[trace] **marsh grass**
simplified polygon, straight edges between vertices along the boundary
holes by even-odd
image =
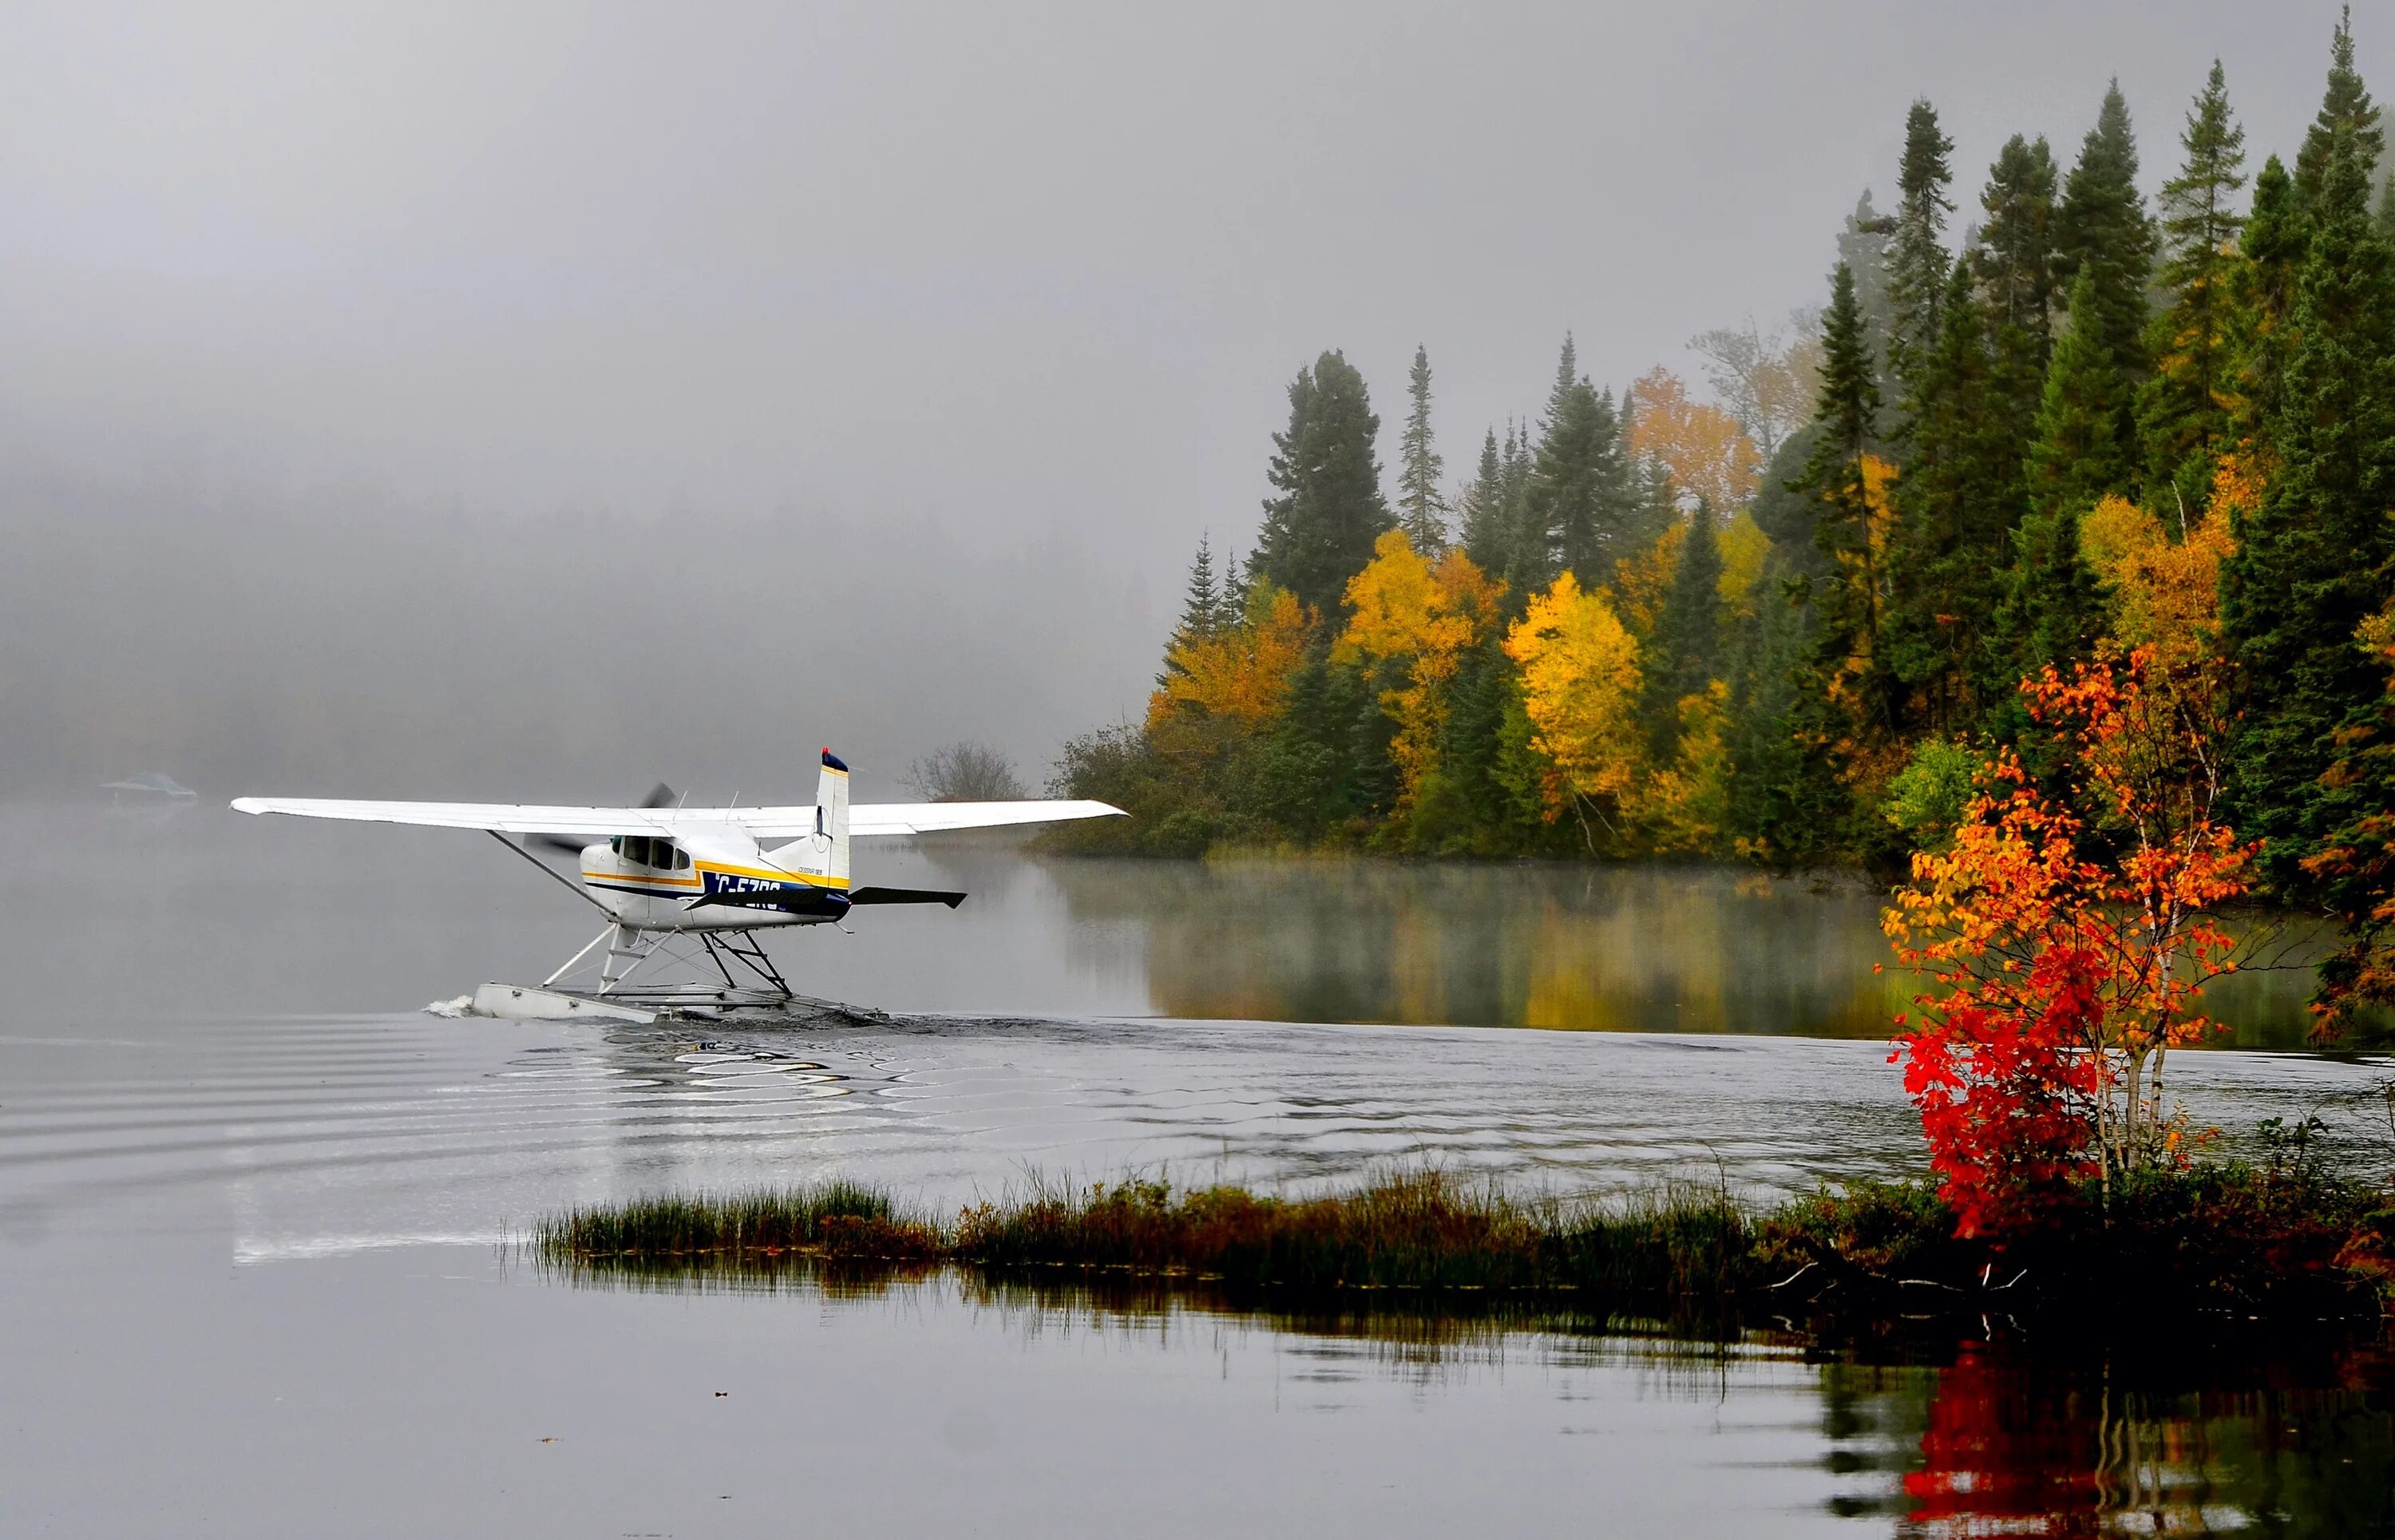
[[[1985,1313],[2047,1314],[2130,1288],[2191,1313],[2376,1314],[2388,1295],[2395,1222],[2381,1191],[2216,1166],[2152,1181],[2108,1213],[2060,1208],[2046,1228],[1999,1249],[1954,1239],[1952,1215],[1925,1185],[1859,1183],[1755,1211],[1718,1186],[1674,1183],[1605,1199],[1526,1196],[1432,1170],[1388,1173],[1345,1191],[1291,1198],[1223,1185],[1189,1188],[1141,1178],[1089,1185],[1035,1178],[1022,1194],[971,1205],[946,1226],[873,1188],[846,1181],[746,1193],[652,1198],[577,1209],[542,1223],[530,1241],[540,1262],[583,1281],[766,1284],[791,1271],[837,1286],[947,1265],[987,1286],[1069,1286],[1127,1295],[1204,1294],[1240,1308],[1471,1315],[1567,1313],[1729,1331],[1758,1322]]]

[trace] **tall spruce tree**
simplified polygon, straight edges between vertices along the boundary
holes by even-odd
[[[2256,175],[2252,212],[2242,235],[2241,255],[2244,269],[2245,292],[2237,314],[2237,400],[2231,412],[2232,431],[2237,438],[2260,445],[2274,430],[2283,403],[2283,376],[2295,344],[2293,319],[2301,267],[2309,248],[2309,221],[2298,207],[2292,178],[2274,153]]]
[[[1555,564],[1574,572],[1590,588],[1609,579],[1613,560],[1626,553],[1633,491],[1631,470],[1623,452],[1618,420],[1609,394],[1600,394],[1585,378],[1575,378],[1576,353],[1568,334],[1536,456],[1528,491],[1530,523],[1543,545],[1541,566],[1531,570],[1525,552],[1516,553],[1522,570],[1506,574],[1509,583],[1528,589],[1550,580]]]
[[[2244,220],[2235,208],[2242,175],[2243,133],[2230,111],[2222,64],[2216,59],[2203,89],[2196,98],[2181,137],[2186,161],[2161,193],[2162,285],[2168,300],[2149,326],[2148,349],[2155,372],[2139,392],[2137,405],[2139,444],[2148,486],[2170,489],[2169,505],[2200,507],[2209,485],[2214,459],[2228,435],[2234,381],[2243,259],[2235,244]]]
[[[1362,377],[1337,351],[1324,352],[1310,368],[1302,369],[1290,388],[1290,416],[1289,430],[1277,435],[1268,478],[1281,495],[1266,501],[1264,524],[1250,564],[1251,573],[1291,591],[1302,603],[1328,616],[1342,604],[1346,582],[1372,559],[1374,542],[1394,522],[1382,495],[1375,443],[1380,424]]]
[[[1506,569],[1510,542],[1502,465],[1493,424],[1486,432],[1475,476],[1463,494],[1461,541],[1465,555],[1485,572],[1502,573]]]
[[[2322,197],[2337,134],[2349,134],[2366,180],[2385,153],[2385,138],[2380,113],[2355,66],[2355,48],[2349,5],[2343,7],[2332,39],[2331,60],[2322,103],[2298,153],[2294,176],[2297,206],[2309,213]]]
[[[2010,666],[2017,674],[2087,657],[2107,618],[2100,584],[2081,551],[2081,518],[2102,496],[2125,489],[2130,465],[2120,433],[2124,388],[2106,341],[2098,276],[2084,266],[2073,285],[2068,327],[2056,348],[2027,461],[2028,513],[2015,533],[2015,560],[2001,625],[2007,641]]]
[[[1684,697],[1703,692],[1712,681],[1723,675],[1723,604],[1719,589],[1725,565],[1711,506],[1700,500],[1689,518],[1677,562],[1643,658],[1642,710],[1658,759],[1670,755],[1679,737],[1678,704]]]
[[[1399,442],[1399,523],[1415,551],[1433,555],[1444,550],[1448,540],[1445,500],[1438,485],[1444,466],[1443,458],[1436,453],[1430,419],[1431,373],[1425,348],[1419,345],[1409,375],[1409,412]]]
[[[1985,216],[1973,259],[1991,331],[2007,325],[2019,328],[2033,343],[2037,368],[2044,369],[2050,352],[2055,289],[2053,270],[2058,170],[2044,138],[2031,141],[2017,134],[2005,145],[1991,169],[1980,203]]]
[[[1871,344],[1874,381],[1885,396],[1888,389],[1888,342],[1896,318],[1890,297],[1888,239],[1893,221],[1876,211],[1870,190],[1865,189],[1837,236],[1837,258],[1853,274],[1858,310]]]
[[[2116,374],[2132,388],[2147,374],[2144,342],[2154,234],[2136,181],[2138,163],[2128,111],[2116,81],[2107,90],[2096,126],[2084,139],[2080,157],[2068,177],[2057,219],[2058,243],[2056,280],[2068,285],[2084,274],[2092,279],[2097,335]],[[2121,428],[2130,430],[2128,397],[2123,397]]]
[[[1946,193],[1952,179],[1949,160],[1953,142],[1942,133],[1935,110],[1927,100],[1916,99],[1909,110],[1899,177],[1899,202],[1891,222],[1888,244],[1888,296],[1894,318],[1886,350],[1895,373],[1910,389],[1910,377],[1936,346],[1950,260],[1940,237],[1953,205]]]
[[[1895,523],[1888,544],[1889,596],[1883,649],[1887,668],[1908,695],[1911,718],[1928,730],[1946,732],[1971,724],[1978,712],[1991,622],[2002,594],[2001,575],[2011,561],[2011,531],[2021,516],[2023,437],[2018,409],[2009,409],[2002,392],[2018,385],[2002,372],[1974,291],[1971,264],[1958,259],[1950,274],[1937,346],[1919,360],[1906,410],[1909,456],[1894,490]],[[2008,324],[2003,334],[2026,354],[2028,334]]]
[[[1792,489],[1809,493],[1815,501],[1814,537],[1829,570],[1809,588],[1818,614],[1816,664],[1831,676],[1859,673],[1857,702],[1867,726],[1892,731],[1894,714],[1876,657],[1884,585],[1864,459],[1877,438],[1879,394],[1872,344],[1864,325],[1852,271],[1842,261],[1833,272],[1831,304],[1823,314],[1823,356],[1810,458]]]
[[[2369,217],[2363,144],[2349,127],[2336,129],[2312,215],[2314,232],[2300,275],[2275,441],[2282,463],[2257,512],[2238,522],[2238,547],[2223,571],[2221,628],[2250,690],[2231,765],[2240,831],[2265,839],[2264,870],[2283,893],[2302,893],[2309,884],[2301,865],[2329,831],[2369,809],[2356,804],[2362,789],[2327,778],[2341,734],[2375,732],[2385,674],[2354,639],[2359,623],[2388,602],[2395,536],[2388,512],[2395,504],[2395,259]]]

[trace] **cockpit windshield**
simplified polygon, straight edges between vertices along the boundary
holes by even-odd
[[[671,840],[643,836],[616,836],[610,839],[610,846],[628,861],[658,870],[675,870],[690,869],[691,858],[688,853],[678,848]]]

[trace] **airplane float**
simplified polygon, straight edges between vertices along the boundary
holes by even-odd
[[[537,987],[483,984],[472,999],[474,1014],[539,1019],[582,1016],[648,1021],[667,1016],[715,1017],[825,1004],[794,994],[756,937],[764,929],[840,923],[854,909],[881,905],[939,903],[954,909],[966,894],[851,884],[850,840],[1124,816],[1106,803],[1070,800],[850,804],[848,767],[827,749],[822,755],[817,798],[811,806],[684,807],[662,786],[638,807],[594,807],[243,797],[231,804],[239,812],[483,830],[605,913],[608,926]],[[675,942],[695,940],[723,984],[631,987],[634,974],[660,953],[696,964]],[[579,887],[530,854],[528,843],[578,855]],[[563,984],[603,945],[594,989]],[[756,982],[741,984],[734,967]]]

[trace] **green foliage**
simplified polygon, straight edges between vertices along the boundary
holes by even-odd
[[[1325,615],[1338,609],[1345,582],[1371,560],[1375,540],[1394,524],[1380,487],[1375,445],[1381,420],[1370,410],[1368,390],[1360,374],[1337,352],[1326,352],[1290,386],[1290,417],[1288,430],[1277,435],[1268,479],[1280,495],[1267,501],[1263,527],[1250,564],[1251,572],[1293,593],[1306,606]]]
[[[2204,89],[2197,96],[2180,139],[2186,155],[2181,170],[2161,190],[2161,228],[2164,260],[2159,276],[2168,302],[2150,324],[2147,341],[2156,370],[2138,393],[2138,438],[2149,486],[2167,489],[2171,503],[2201,508],[2212,478],[2214,458],[2228,439],[2243,263],[2235,243],[2244,221],[2234,203],[2242,185],[2243,130],[2230,115],[2222,65],[2216,59]]]
[[[1431,374],[1425,349],[1418,345],[1409,378],[1409,410],[1399,445],[1399,523],[1417,551],[1433,554],[1444,549],[1448,541],[1446,500],[1437,483],[1445,463],[1436,450],[1430,422]]]
[[[1890,226],[1888,295],[1895,321],[1886,345],[1896,374],[1909,383],[1938,344],[1950,259],[1940,240],[1946,219],[1954,208],[1945,192],[1952,179],[1948,158],[1953,142],[1942,134],[1934,107],[1925,100],[1916,100],[1909,110],[1899,177],[1899,202]]]
[[[2222,620],[2233,656],[2253,685],[2231,773],[2242,830],[2266,837],[2265,870],[2283,893],[2307,889],[2300,866],[2330,830],[2369,811],[2355,786],[2323,783],[2346,731],[2374,732],[2383,686],[2379,669],[2352,641],[2362,621],[2387,604],[2395,537],[2388,514],[2395,505],[2395,259],[2369,219],[2362,155],[2349,134],[2329,159],[2297,293],[2275,441],[2282,465],[2258,511],[2242,524],[2239,549],[2224,570]]]
[[[2117,377],[2125,383],[2141,380],[2148,369],[2143,339],[2155,236],[2137,184],[2138,161],[2126,104],[2115,80],[2107,90],[2096,126],[2085,138],[2079,159],[2067,179],[2057,219],[2058,245],[2056,278],[2066,285],[2084,277],[2091,287],[2093,337]],[[2126,398],[2120,403],[2123,433],[2128,429]]]
[[[2025,494],[2020,470],[2027,433],[2022,401],[2033,378],[2029,334],[2006,323],[1993,340],[1973,289],[1972,270],[1958,260],[1950,276],[1938,345],[1917,363],[1906,410],[1909,454],[1893,496],[1897,521],[1888,544],[1890,597],[1881,650],[1887,670],[1907,695],[1907,719],[1940,732],[1974,722],[1987,698],[2009,686],[2010,680],[1984,678],[2013,529],[2022,515]]]
[[[1711,508],[1700,503],[1688,524],[1671,586],[1642,660],[1644,670],[1642,710],[1658,759],[1667,759],[1675,747],[1679,731],[1678,703],[1687,696],[1700,693],[1723,672],[1723,604],[1719,590],[1723,568],[1721,550]]]
[[[1602,581],[1616,560],[1642,545],[1645,502],[1623,447],[1621,424],[1609,393],[1599,393],[1585,378],[1570,378],[1575,351],[1568,336],[1555,390],[1551,395],[1528,493],[1528,527],[1502,575],[1511,589],[1524,592],[1544,586],[1558,570],[1570,569],[1590,582]]]
[[[2058,170],[2044,138],[2030,141],[2016,133],[2005,144],[1992,166],[1980,203],[1985,215],[1972,259],[1991,328],[2017,327],[2033,343],[2036,368],[2043,370],[2051,344],[2051,316],[2055,294],[2054,259]]]
[[[1942,848],[1961,822],[1985,760],[1979,753],[1944,737],[1928,737],[1917,743],[1906,766],[1889,782],[1881,803],[1882,817],[1909,836],[1916,849]]]

